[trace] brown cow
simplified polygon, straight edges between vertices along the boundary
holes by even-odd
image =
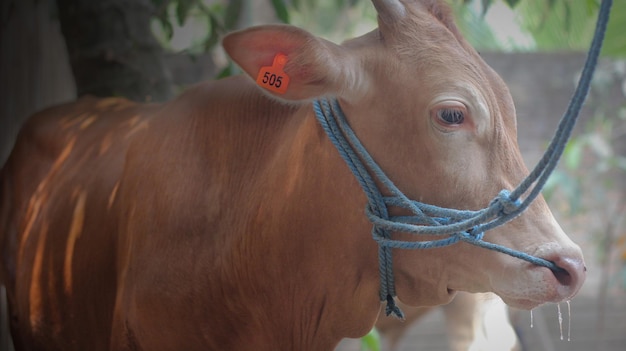
[[[510,94],[499,77],[461,37],[443,1],[374,0],[379,16],[379,29],[338,46],[291,26],[265,26],[234,33],[224,39],[225,51],[253,78],[281,52],[290,81],[285,93],[264,91],[249,78],[237,77],[197,85],[167,104],[140,105],[121,99],[84,99],[38,113],[27,122],[2,173],[2,280],[7,287],[12,333],[19,350],[331,350],[344,337],[361,337],[373,327],[380,307],[377,250],[363,209],[367,198],[316,120],[310,101],[318,96],[336,96],[360,139],[390,177],[410,197],[441,206],[468,209],[482,208],[503,188],[512,188],[528,173],[517,146],[515,112]],[[582,285],[585,275],[581,251],[562,231],[540,198],[519,219],[486,234],[485,239],[550,260],[567,271],[563,275],[512,257],[461,243],[446,248],[418,251],[394,250],[394,268],[398,298],[409,305],[434,305],[449,302],[455,291],[493,291],[511,305],[528,309],[544,303],[570,299]],[[409,234],[395,233],[394,237],[407,240]]]

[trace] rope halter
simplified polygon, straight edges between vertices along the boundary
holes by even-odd
[[[489,242],[483,241],[484,232],[504,224],[521,214],[539,194],[558,162],[569,138],[589,89],[591,80],[596,66],[608,20],[612,0],[603,0],[600,10],[592,43],[578,85],[567,110],[561,119],[556,132],[545,153],[534,169],[513,191],[503,190],[494,198],[486,208],[476,211],[470,211],[439,207],[411,200],[398,189],[373,159],[361,143],[349,124],[341,108],[337,99],[319,99],[312,102],[316,118],[360,184],[368,199],[365,211],[367,217],[372,223],[372,237],[379,244],[380,300],[387,302],[386,315],[394,314],[398,318],[404,319],[402,311],[398,308],[394,300],[396,296],[392,263],[392,249],[427,249],[448,246],[461,241],[483,248],[503,253],[558,272],[564,270],[552,262],[523,252]],[[402,232],[417,235],[428,235],[442,238],[425,241],[406,241],[391,239],[391,232]],[[389,216],[388,206],[398,207],[407,211],[412,215],[404,216]],[[390,196],[384,196],[377,185],[378,181]],[[520,197],[528,192],[524,200]]]

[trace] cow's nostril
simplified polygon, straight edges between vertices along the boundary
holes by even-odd
[[[572,283],[572,277],[569,272],[565,269],[561,267],[557,267],[559,268],[558,270],[554,270],[552,271],[554,275],[560,284],[564,286],[570,286]]]
[[[566,256],[560,255],[555,257],[551,260],[559,269],[551,271],[562,288],[559,289],[563,299],[568,299],[574,296],[579,290],[585,280],[586,275],[584,261],[580,258],[573,256]]]

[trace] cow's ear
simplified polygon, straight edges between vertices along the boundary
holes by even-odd
[[[223,46],[231,58],[251,77],[268,92],[282,99],[294,101],[314,99],[321,96],[334,95],[349,98],[359,94],[366,88],[366,78],[361,66],[360,60],[343,47],[317,37],[299,28],[285,25],[271,25],[252,28],[228,34],[223,41]],[[287,78],[279,78],[282,71]]]

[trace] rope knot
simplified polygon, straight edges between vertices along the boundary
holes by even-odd
[[[386,302],[387,302],[385,311],[386,315],[386,316],[390,316],[392,314],[397,318],[403,321],[405,320],[405,316],[401,310],[396,304],[393,297],[392,296],[388,294],[386,298]]]
[[[475,225],[472,229],[463,232],[457,233],[457,236],[463,241],[470,242],[474,242],[481,241],[484,236],[484,232],[480,230],[478,224],[476,227]]]
[[[519,209],[522,204],[522,200],[518,199],[513,200],[510,195],[511,195],[510,191],[505,189],[501,190],[497,197],[492,201],[500,204],[502,208],[500,211],[502,214],[506,215],[510,214]]]

